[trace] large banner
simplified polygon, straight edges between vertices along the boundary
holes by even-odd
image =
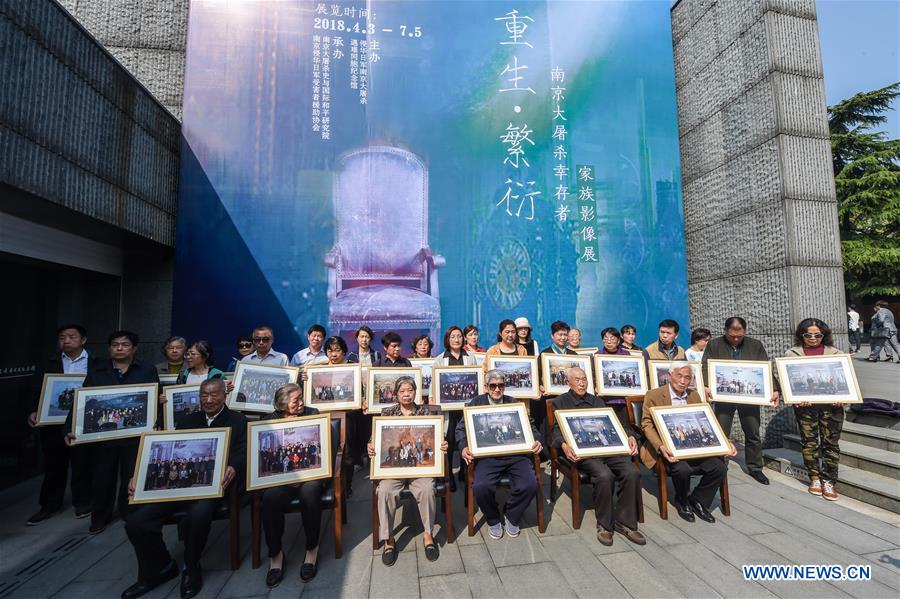
[[[408,342],[414,331],[431,332],[438,344],[446,326],[476,323],[489,345],[502,318],[528,317],[542,346],[548,342],[550,323],[559,318],[583,329],[584,345],[597,345],[603,327],[636,324],[641,341],[653,340],[659,319],[676,318],[687,328],[687,290],[669,2],[361,1],[191,1],[183,120],[184,140],[178,220],[175,331],[190,338],[209,338],[221,352],[232,351],[234,337],[265,321],[275,327],[277,349],[292,352],[305,343],[306,327],[317,322],[349,339],[360,325],[397,330]]]

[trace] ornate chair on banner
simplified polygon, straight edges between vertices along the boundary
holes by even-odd
[[[424,163],[412,153],[395,147],[376,146],[352,150],[338,157],[337,172],[333,185],[333,202],[335,218],[335,244],[324,260],[328,269],[329,330],[338,334],[342,331],[354,331],[363,324],[379,330],[428,330],[432,340],[440,336],[440,311],[437,270],[445,264],[444,258],[433,253],[428,244],[428,174]]]

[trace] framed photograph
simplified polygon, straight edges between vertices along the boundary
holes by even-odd
[[[185,416],[201,410],[199,396],[200,384],[194,385],[174,385],[166,387],[163,390],[166,400],[164,407],[164,426],[166,430],[175,430],[178,421]]]
[[[793,404],[805,402],[826,404],[837,403],[862,403],[862,397],[850,356],[845,353],[825,356],[776,358],[776,365],[783,395],[786,404]]]
[[[592,356],[599,351],[599,347],[584,347],[582,348],[573,349],[577,354],[581,355]]]
[[[627,434],[612,408],[589,408],[587,409],[577,409],[555,410],[554,415],[559,424],[564,439],[578,457],[584,458],[617,455],[630,455],[630,451]]]
[[[261,365],[245,362],[238,362],[236,367],[233,392],[227,397],[227,404],[229,408],[241,411],[260,413],[270,413],[273,409],[273,402],[275,391],[285,384],[298,382],[299,367]]]
[[[421,368],[422,374],[422,395],[427,397],[431,395],[432,377],[433,376],[432,371],[434,364],[434,358],[411,358],[410,361],[413,367]]]
[[[74,404],[76,390],[81,387],[86,375],[80,374],[45,374],[43,381],[37,413],[37,426],[57,425],[64,424],[70,410]]]
[[[464,415],[468,447],[473,456],[480,457],[526,453],[530,452],[534,443],[534,439],[525,404],[520,402],[489,406],[472,406],[464,408]]]
[[[474,357],[475,364],[482,367],[486,359],[486,352],[468,352],[470,356]]]
[[[559,395],[569,391],[567,372],[569,368],[578,366],[585,371],[587,378],[588,390],[594,389],[592,359],[590,355],[572,355],[548,353],[542,353],[540,357],[544,393],[548,395]]]
[[[234,371],[229,371],[231,372],[223,372],[223,378],[226,382],[233,381],[234,379]]]
[[[342,364],[338,365],[314,365],[306,367],[307,377],[304,386],[304,400],[307,405],[314,407],[321,411],[360,409],[362,404],[362,380],[361,369],[358,364]]]
[[[389,417],[381,416],[373,418],[373,444],[375,448],[375,456],[371,459],[371,480],[388,479],[434,477],[443,477],[445,460],[440,447],[444,437],[442,415],[434,416],[401,416]]]
[[[134,473],[135,493],[129,500],[130,504],[217,498],[223,496],[222,482],[227,463],[230,434],[230,428],[212,428],[208,429],[189,429],[172,432],[167,431],[147,433],[142,436]]]
[[[416,395],[413,403],[422,404],[422,371],[418,368],[396,367],[369,367],[366,386],[367,394],[366,414],[380,414],[383,408],[389,407],[397,402],[394,396],[394,386],[397,379],[403,376],[410,376],[416,381]]]
[[[708,385],[712,394],[712,401],[766,406],[770,403],[774,388],[773,381],[772,366],[770,362],[766,361],[708,360]]]
[[[498,369],[504,372],[505,378],[505,394],[510,397],[521,399],[536,399],[540,397],[538,370],[538,362],[536,357],[490,355],[487,360],[488,370]]]
[[[160,382],[160,387],[165,387],[169,385],[173,385],[177,383],[178,374],[160,374],[158,375]]]
[[[705,403],[674,406],[656,406],[651,408],[651,415],[660,437],[671,454],[678,459],[689,459],[730,454],[730,444],[717,419],[710,404]]]
[[[434,379],[431,403],[441,406],[442,411],[460,410],[473,398],[483,392],[484,384],[484,369],[479,366],[438,366],[433,369]]]
[[[248,423],[248,448],[247,491],[331,477],[333,465],[331,461],[330,417],[327,413],[310,416],[252,422]]]
[[[159,391],[157,383],[83,388],[76,389],[72,425],[76,444],[139,436],[146,432],[152,432],[156,421]]]
[[[650,388],[652,389],[667,385],[669,380],[669,368],[673,362],[664,360],[650,360],[648,363]],[[688,386],[689,391],[698,391],[698,386],[702,389],[704,386],[704,379],[702,370],[702,366],[700,362],[688,362],[691,366],[693,374],[693,382]],[[701,398],[705,400],[705,392],[700,391]]]
[[[644,359],[640,356],[633,356],[601,354],[594,356],[597,376],[597,394],[601,396],[623,396],[644,395],[648,390],[648,384]]]

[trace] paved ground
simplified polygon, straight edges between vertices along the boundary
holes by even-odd
[[[900,402],[900,364],[883,362],[873,363],[866,361],[869,354],[868,347],[863,346],[858,354],[854,355],[854,366],[863,396],[869,398],[877,398]]]

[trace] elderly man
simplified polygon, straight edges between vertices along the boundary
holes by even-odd
[[[714,406],[715,413],[726,435],[730,436],[733,423],[734,412],[737,411],[745,440],[745,462],[749,475],[758,482],[765,485],[769,485],[769,480],[763,472],[762,444],[760,434],[760,406],[756,405],[725,403],[719,403]],[[708,360],[742,360],[769,361],[769,357],[762,343],[753,338],[746,336],[747,323],[742,317],[733,316],[725,319],[723,336],[710,341],[704,351],[702,362],[702,372],[708,373]],[[779,405],[779,395],[776,390],[770,400],[774,408]],[[711,400],[712,393],[707,386],[706,395]]]
[[[571,447],[563,439],[558,421],[554,421],[553,445],[564,453],[566,458],[589,476],[593,487],[593,497],[597,526],[597,537],[601,544],[608,546],[613,545],[613,531],[618,532],[637,545],[647,544],[645,538],[637,529],[637,517],[636,500],[641,488],[639,469],[625,456],[579,458]],[[570,390],[552,400],[554,410],[599,408],[606,407],[604,400],[588,392],[587,378],[584,369],[573,367],[566,371]],[[637,455],[638,447],[634,436],[628,436],[628,444],[632,455]],[[614,514],[613,507],[613,491],[617,482],[619,489]]]
[[[194,597],[201,591],[203,583],[200,565],[200,557],[207,541],[213,515],[221,499],[207,499],[141,504],[126,519],[126,533],[135,550],[138,566],[138,581],[122,593],[123,599],[139,597],[178,575],[178,567],[169,554],[162,536],[162,524],[171,514],[181,511],[187,512],[178,525],[185,545],[184,558],[185,562],[180,589],[182,599]],[[177,429],[231,428],[227,465],[222,482],[223,487],[243,481],[247,449],[246,444],[247,420],[242,414],[230,410],[225,404],[226,395],[225,384],[222,379],[207,379],[201,383],[199,394],[201,409],[182,418],[176,424]],[[135,482],[133,478],[129,483],[129,494],[133,494]]]
[[[274,339],[274,334],[272,328],[268,326],[259,326],[253,330],[251,338],[254,347],[254,351],[240,360],[243,362],[275,366],[287,366],[289,361],[287,355],[273,349]]]
[[[537,491],[537,484],[532,456],[519,454],[480,458],[475,465],[473,489],[476,501],[487,521],[490,537],[496,540],[502,538],[504,527],[509,537],[517,537],[520,533],[520,524],[523,513]],[[487,393],[476,396],[466,405],[471,406],[495,405],[518,402],[505,394],[505,378],[502,370],[494,369],[487,372],[485,378]],[[456,439],[463,460],[469,465],[475,458],[468,448],[465,423],[464,419],[458,423],[456,430]],[[497,484],[504,475],[510,478],[510,493],[504,508],[504,523],[501,523],[501,513],[495,495]],[[533,420],[529,417],[530,424],[535,441],[530,452],[536,455],[541,451],[540,435],[534,424]]]
[[[658,460],[662,460],[673,481],[675,489],[675,503],[679,516],[689,522],[693,522],[696,516],[710,523],[715,522],[714,516],[708,511],[716,492],[727,473],[727,466],[722,457],[711,457],[680,460],[673,457],[666,448],[661,439],[651,416],[651,407],[658,406],[697,404],[703,401],[697,392],[687,390],[694,377],[689,363],[682,361],[674,361],[669,368],[669,384],[652,390],[645,395],[641,425],[645,440],[641,448],[641,459],[648,468],[653,469]],[[690,495],[691,475],[701,475],[700,482]],[[735,456],[736,450],[732,444],[729,456]]]

